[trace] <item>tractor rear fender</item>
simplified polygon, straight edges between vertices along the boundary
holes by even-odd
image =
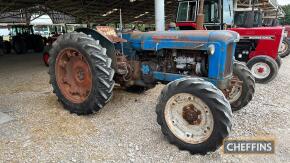
[[[77,32],[82,32],[86,34],[91,36],[93,39],[98,40],[99,40],[99,42],[102,47],[107,49],[107,56],[111,58],[112,60],[112,65],[111,67],[116,70],[117,70],[117,65],[116,60],[117,62],[116,55],[116,50],[113,42],[106,37],[100,33],[98,31],[87,28],[81,28],[74,30]]]

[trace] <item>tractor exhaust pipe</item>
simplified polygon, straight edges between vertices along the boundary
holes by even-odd
[[[156,31],[165,31],[165,1],[163,0],[155,0],[155,19]]]
[[[199,3],[199,11],[197,15],[196,25],[196,29],[199,30],[203,30],[204,28],[203,29],[204,21],[204,12],[203,14],[204,8],[204,0],[200,0]]]

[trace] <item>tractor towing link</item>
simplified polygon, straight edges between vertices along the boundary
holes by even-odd
[[[186,150],[193,154],[205,154],[218,149],[231,130],[232,126],[232,110],[230,102],[223,93],[224,89],[231,95],[232,105],[241,108],[247,104],[254,92],[254,80],[250,79],[252,87],[244,87],[245,83],[238,81],[250,77],[244,74],[250,73],[243,65],[234,63],[235,44],[239,39],[238,33],[223,31],[174,31],[152,32],[132,32],[122,33],[122,37],[118,36],[112,27],[100,26],[94,30],[85,28],[79,29],[75,32],[62,35],[54,42],[50,51],[49,68],[50,82],[56,95],[65,108],[71,112],[80,115],[91,114],[103,108],[111,100],[115,82],[126,89],[134,87],[144,90],[150,89],[159,83],[167,84],[161,92],[156,106],[157,120],[162,132],[170,142],[182,150]],[[239,91],[249,89],[252,94],[245,99],[244,94]],[[233,72],[237,70],[241,72],[233,78]]]

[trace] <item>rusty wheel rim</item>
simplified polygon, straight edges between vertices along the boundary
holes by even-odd
[[[242,93],[243,85],[243,81],[241,81],[238,77],[234,75],[232,78],[231,82],[231,86],[229,90],[228,89],[228,94],[226,96],[230,104],[234,103],[235,102],[241,97]]]
[[[281,51],[282,55],[283,54],[287,51],[289,47],[287,43],[285,42],[287,41],[283,41],[281,47],[282,50]]]
[[[213,131],[214,125],[214,120],[213,115],[209,107],[199,98],[188,93],[180,93],[171,97],[166,104],[164,114],[166,123],[168,127],[172,132],[175,136],[184,142],[191,144],[198,144],[203,142],[207,140],[211,135]]]
[[[92,88],[92,73],[89,65],[86,58],[77,50],[73,48],[66,48],[61,51],[57,57],[55,67],[57,84],[64,97],[70,101],[78,104],[84,102],[88,97]]]

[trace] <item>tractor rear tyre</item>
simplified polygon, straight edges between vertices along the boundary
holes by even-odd
[[[3,49],[2,49],[4,54],[10,54],[11,52],[11,43],[8,41],[4,41],[3,44]]]
[[[280,69],[280,68],[282,64],[282,60],[280,56],[277,56],[276,60],[275,60],[277,64],[279,69]]]
[[[44,48],[44,44],[45,46],[44,41],[42,37],[43,36],[35,35],[33,38],[33,48],[34,52],[40,53],[38,52],[43,52]]]
[[[211,83],[199,78],[182,78],[169,83],[162,91],[156,107],[157,121],[160,126],[163,133],[166,136],[170,143],[176,145],[181,150],[186,150],[193,154],[205,154],[208,152],[217,150],[222,144],[224,139],[228,136],[232,126],[231,119],[232,121],[232,111],[229,103],[221,91],[212,84]]]
[[[283,58],[289,55],[290,53],[290,40],[286,38],[284,38],[282,42],[282,49],[280,53],[279,51],[279,55],[282,59]]]
[[[256,82],[259,83],[265,84],[270,82],[271,81],[277,76],[279,68],[275,60],[272,58],[268,56],[257,56],[248,61],[247,66],[251,71],[254,77]]]
[[[232,108],[232,111],[237,111],[246,106],[252,99],[254,95],[255,91],[255,81],[254,77],[246,65],[240,62],[235,61],[233,67],[233,77],[231,83],[231,88],[227,90],[227,96],[226,96],[230,103]]]
[[[49,66],[50,82],[52,85],[54,92],[65,108],[71,112],[80,115],[90,114],[99,110],[111,99],[114,85],[114,71],[111,67],[111,60],[106,53],[106,49],[101,46],[98,41],[97,41],[85,34],[73,32],[74,33],[69,33],[59,37],[50,50]]]
[[[27,49],[25,41],[20,37],[16,37],[18,38],[15,38],[13,46],[14,51],[18,54],[22,54],[27,52]]]

